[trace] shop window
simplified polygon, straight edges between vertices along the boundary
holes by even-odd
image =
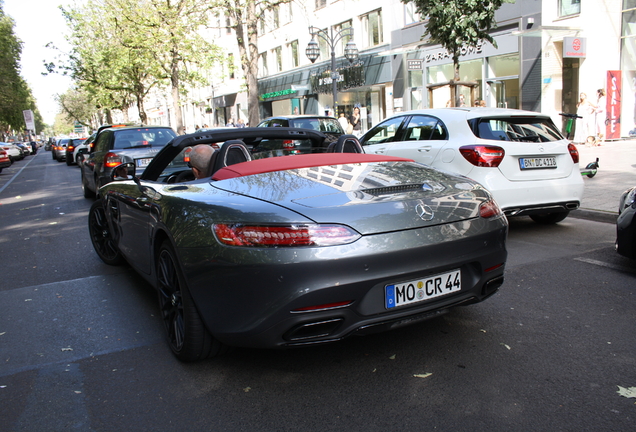
[[[564,17],[573,15],[580,14],[581,10],[581,5],[580,0],[559,0],[559,17]]]
[[[383,31],[381,10],[377,10],[361,17],[363,34],[362,36],[364,47],[372,47],[383,43]]]
[[[633,10],[622,12],[622,37],[632,36],[636,35],[636,9]]]
[[[423,71],[421,70],[411,70],[413,71],[408,71],[408,87],[422,87],[423,85]]]

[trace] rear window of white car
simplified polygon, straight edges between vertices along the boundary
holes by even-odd
[[[469,124],[474,134],[479,138],[489,140],[517,142],[545,142],[558,141],[564,139],[559,131],[550,118],[520,117],[512,118],[480,118],[469,120]]]

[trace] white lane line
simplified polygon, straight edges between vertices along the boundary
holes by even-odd
[[[5,185],[0,188],[0,195],[5,189],[5,188],[9,186],[19,175],[34,159],[36,157],[40,154],[38,153],[35,154],[37,155],[33,155],[33,157],[29,159],[29,161],[11,178]]]
[[[609,268],[625,272],[634,273],[636,274],[636,268],[630,268],[625,266],[617,265],[596,260],[585,258],[574,258],[574,260],[603,267]]]

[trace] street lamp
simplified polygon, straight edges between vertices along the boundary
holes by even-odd
[[[331,50],[331,68],[332,90],[334,110],[334,115],[336,115],[335,107],[337,100],[337,82],[339,78],[339,74],[336,70],[336,55],[335,51],[336,45],[339,41],[346,37],[353,38],[354,31],[352,27],[343,28],[338,31],[334,31],[333,26],[328,34],[326,30],[323,30],[310,26],[308,31],[312,37],[306,49],[306,55],[313,64],[320,55],[319,45],[315,40],[317,36],[320,37],[327,43]],[[344,51],[344,56],[351,64],[358,58],[358,49],[351,39],[346,45]]]

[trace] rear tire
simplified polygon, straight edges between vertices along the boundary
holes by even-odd
[[[66,160],[66,164],[67,166],[71,166],[73,164],[72,160],[72,156],[70,159],[67,155]]]
[[[188,362],[201,360],[223,354],[228,351],[229,347],[216,340],[207,329],[201,319],[188,288],[171,245],[168,241],[164,241],[159,250],[156,263],[157,273],[157,286],[161,316],[167,335],[169,345],[174,355],[181,361]]]
[[[541,224],[554,224],[562,221],[569,215],[569,211],[560,212],[550,213],[544,214],[530,215],[530,218],[535,222]]]
[[[118,265],[124,262],[123,257],[116,246],[114,241],[103,204],[101,200],[94,202],[89,211],[89,218],[88,222],[90,239],[96,252],[102,261],[109,265]]]

